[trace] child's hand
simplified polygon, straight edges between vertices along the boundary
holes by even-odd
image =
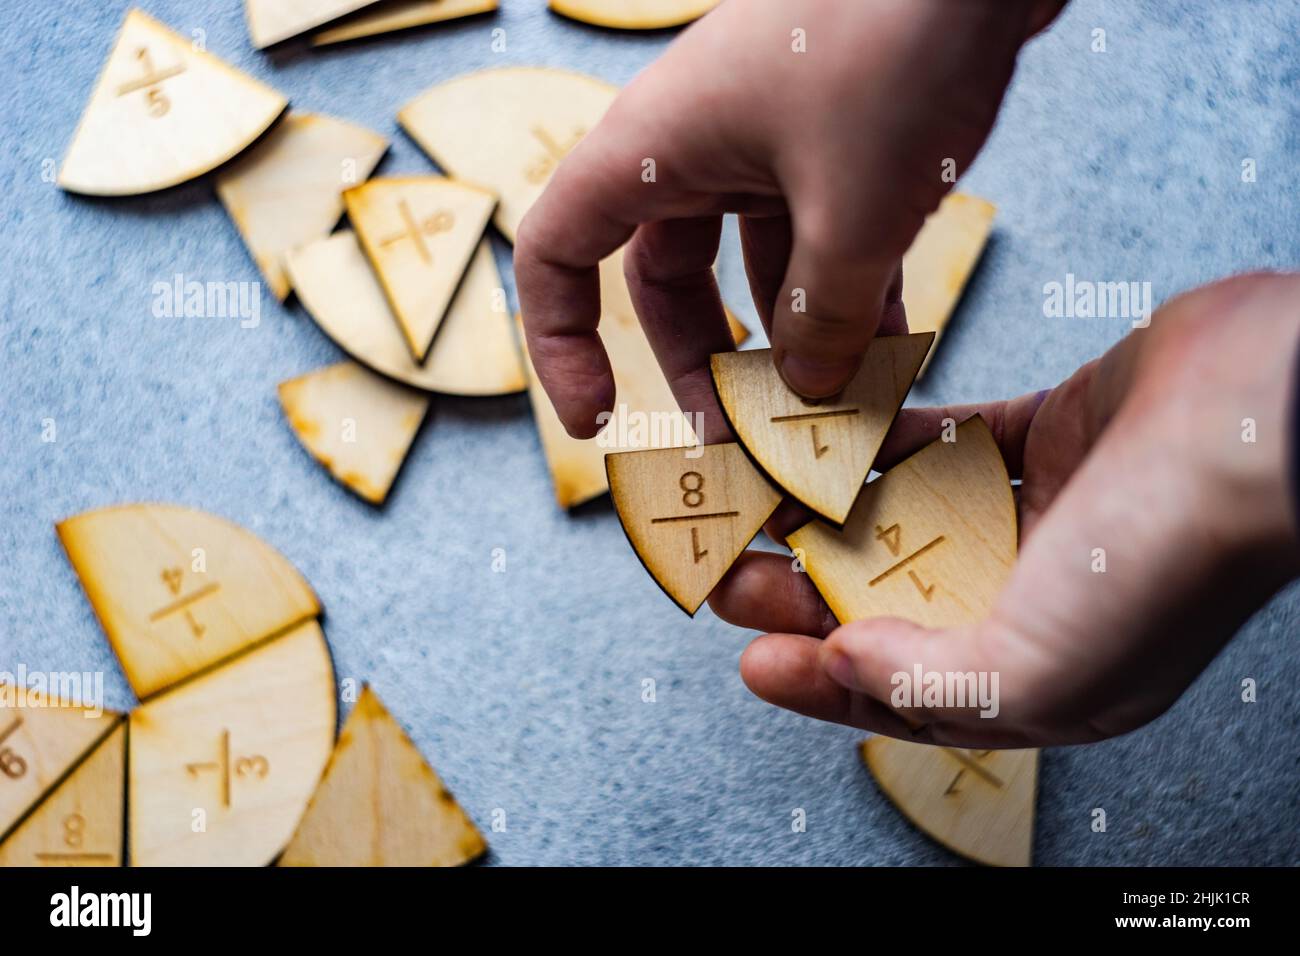
[[[990,617],[965,627],[933,632],[892,618],[863,620],[838,627],[806,574],[792,572],[789,557],[751,552],[735,565],[710,599],[717,614],[734,623],[771,632],[748,647],[741,664],[744,680],[760,698],[806,714],[900,737],[961,746],[1002,747],[1087,742],[1133,730],[1166,711],[1249,616],[1300,570],[1288,457],[1298,424],[1291,419],[1300,328],[1300,275],[1257,275],[1228,280],[1181,297],[1157,312],[1152,322],[1049,393],[976,407],[903,411],[876,465],[882,469],[938,436],[943,418],[982,413],[994,432],[1013,478],[1020,477],[1021,550],[1018,562]],[[890,709],[891,676],[920,664],[925,672],[999,672],[1000,715],[983,720],[975,710]],[[1105,549],[1105,573],[1093,569],[1096,548]],[[913,733],[899,713],[922,729]]]
[[[713,275],[723,212],[739,212],[746,261],[755,300],[786,382],[809,398],[834,394],[851,378],[890,304],[884,327],[901,331],[898,265],[925,218],[952,186],[950,172],[964,173],[992,126],[1021,44],[1055,15],[1065,0],[730,0],[686,32],[621,94],[604,119],[570,155],[519,229],[515,265],[530,354],[538,375],[569,432],[584,439],[598,432],[597,415],[614,407],[615,387],[600,338],[597,263],[635,236],[625,263],[637,312],[680,404],[690,412],[711,404],[708,356],[733,347]]]

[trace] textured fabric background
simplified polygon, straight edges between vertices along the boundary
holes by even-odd
[[[338,675],[371,681],[482,828],[503,807],[509,830],[490,834],[494,861],[509,864],[952,864],[956,859],[911,828],[879,793],[854,752],[860,733],[776,711],[748,695],[735,663],[750,636],[703,612],[690,622],[660,593],[627,545],[607,501],[570,516],[557,511],[526,399],[438,400],[386,508],[376,511],[339,488],[302,450],[280,416],[275,384],[340,358],[300,308],[265,303],[260,327],[248,331],[229,319],[156,319],[150,314],[151,285],[179,273],[201,280],[257,280],[258,274],[206,178],[156,196],[104,202],[66,195],[41,178],[43,160],[61,158],[127,3],[122,2],[6,3],[0,13],[0,94],[5,130],[0,191],[0,669],[107,670],[109,705],[128,707],[132,698],[53,532],[56,519],[126,500],[170,500],[217,512],[261,534],[300,567],[322,598]],[[1077,0],[1061,21],[1026,51],[995,135],[963,186],[1000,204],[996,236],[915,403],[998,398],[1054,383],[1125,334],[1122,320],[1044,319],[1041,287],[1072,272],[1083,279],[1152,281],[1157,300],[1238,269],[1300,266],[1300,72],[1297,0],[1150,2]],[[1170,713],[1140,732],[1102,745],[1047,751],[1042,762],[1035,857],[1038,864],[1300,864],[1300,663],[1295,594],[1261,611]],[[500,14],[318,52],[294,41],[269,54],[251,49],[238,1],[143,0],[149,11],[184,34],[201,27],[210,50],[284,91],[294,106],[360,121],[394,138],[380,173],[421,173],[432,166],[395,125],[395,111],[428,85],[468,71],[510,63],[563,65],[624,83],[671,40],[671,33],[634,36],[591,29],[550,15],[539,0],[503,0]],[[732,232],[721,272],[731,302],[753,322]],[[1240,703],[1241,678],[1259,681],[1259,703]],[[1090,833],[1091,809],[1106,808],[1110,832]],[[1242,158],[1256,159],[1258,183],[1241,183]],[[1107,30],[1108,53],[1089,52],[1095,27]],[[58,442],[40,442],[44,418],[57,420]],[[658,703],[640,701],[644,678],[657,681]],[[792,809],[807,811],[807,833],[791,832]],[[507,52],[491,52],[491,31],[506,29]],[[493,548],[506,549],[506,573],[492,573]]]

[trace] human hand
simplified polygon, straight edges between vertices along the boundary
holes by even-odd
[[[574,437],[591,438],[598,430],[598,415],[614,408],[615,384],[599,335],[599,262],[630,240],[624,267],[637,313],[680,405],[688,412],[713,410],[709,355],[734,348],[713,274],[724,212],[740,212],[742,241],[753,297],[786,382],[809,399],[835,394],[853,376],[873,334],[904,331],[899,263],[923,222],[953,184],[942,175],[949,160],[961,172],[973,159],[991,128],[1022,43],[1057,14],[1065,0],[747,0],[730,0],[690,29],[623,91],[600,124],[573,150],[519,228],[515,265],[530,357],[564,425]],[[705,419],[704,441],[725,439],[726,423],[714,415]],[[647,161],[653,161],[654,182],[642,180]]]
[[[902,411],[876,463],[882,471],[940,435],[943,419],[984,415],[1019,486],[1021,549],[1016,566],[989,617],[964,627],[931,631],[901,620],[878,618],[838,625],[806,574],[792,572],[789,557],[749,551],[731,570],[709,600],[716,613],[734,624],[773,632],[754,641],[741,657],[742,678],[759,697],[798,712],[906,739],[966,747],[1020,747],[1093,741],[1133,730],[1165,712],[1253,612],[1300,571],[1289,456],[1298,423],[1292,420],[1300,336],[1300,275],[1254,275],[1230,279],[1182,296],[1157,311],[1149,329],[1139,330],[1050,392],[981,406]],[[1000,713],[984,720],[976,710],[890,708],[891,676],[920,664],[924,672],[999,672]],[[1106,550],[1106,573],[1093,572],[1095,548]]]

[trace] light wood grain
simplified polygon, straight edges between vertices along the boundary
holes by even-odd
[[[327,237],[343,213],[342,191],[367,179],[387,149],[387,139],[363,127],[321,114],[288,113],[262,140],[220,172],[216,179],[216,192],[243,237],[245,244],[276,298],[283,301],[291,289],[284,268],[284,253],[302,244]]]
[[[287,845],[319,780],[332,748],[336,717],[336,694],[330,656],[318,623],[313,619],[228,663],[145,703],[131,715],[129,773],[130,860],[133,866],[259,866],[269,864]]]
[[[4,834],[50,790],[68,770],[72,767],[114,727],[122,715],[109,711],[101,712],[12,685],[0,685],[0,834]]]
[[[606,459],[611,494],[623,529],[646,569],[678,606],[692,616],[781,501],[780,493],[754,467],[738,444],[726,443],[686,449],[676,448],[609,454]]]
[[[493,220],[502,233],[513,243],[519,222],[544,189],[560,160],[595,126],[617,94],[617,88],[587,75],[554,69],[530,67],[509,67],[471,73],[432,87],[398,112],[399,122],[441,168],[460,179],[487,187],[501,199]]]
[[[272,125],[288,103],[278,92],[237,70],[135,8],[128,13],[62,163],[57,183],[68,191],[96,195],[132,195],[162,189],[204,174],[242,151]]]
[[[344,199],[350,220],[383,289],[415,361],[424,362],[437,331],[482,237],[497,200],[493,194],[482,189],[438,176],[375,179],[344,192]]]
[[[0,845],[0,867],[114,867],[122,865],[124,849],[126,735],[126,723],[119,720],[116,726]]]
[[[788,537],[788,542],[840,622],[880,616],[902,617],[932,628],[953,627],[979,620],[989,612],[1015,561],[1017,542],[1016,508],[1003,459],[984,420],[976,416],[955,428],[955,442],[940,438],[866,486],[841,532],[815,520]],[[985,755],[873,736],[864,746],[863,756],[884,791],[911,821],[959,854],[990,864],[1028,864],[1032,837],[1037,751],[1006,751]],[[963,768],[967,770],[955,790],[948,785]]]
[[[974,750],[926,746],[874,735],[860,744],[862,759],[887,795],[915,825],[945,846],[970,859],[992,866],[1027,866],[1031,864],[1038,761],[1038,750]]]
[[[326,772],[291,842],[280,861],[281,866],[458,866],[472,861],[487,851],[487,844],[476,827],[370,687],[366,687],[344,726]]]
[[[372,4],[377,0],[246,0],[245,11],[251,40],[256,48],[261,49],[308,31]]]
[[[938,340],[946,327],[981,256],[991,231],[997,208],[991,202],[967,194],[951,193],[941,203],[939,207],[926,221],[903,260],[904,287],[903,298],[910,332],[934,331]],[[921,370],[922,376],[935,352],[933,348]]]
[[[285,417],[302,444],[340,483],[373,504],[384,502],[430,406],[429,395],[392,381],[348,360],[280,384],[278,392]]]
[[[570,18],[602,27],[633,30],[659,29],[683,25],[697,19],[717,6],[720,0],[548,0],[552,10]]]
[[[421,390],[467,396],[505,395],[522,391],[526,386],[523,361],[498,270],[486,237],[480,244],[438,330],[424,364],[417,363],[411,355],[380,286],[353,232],[343,229],[327,239],[308,244],[288,254],[286,266],[298,298],[321,329],[351,357],[379,373]]]
[[[314,34],[311,41],[313,46],[321,46],[494,11],[498,8],[498,0],[385,0],[348,18],[334,26]]]
[[[815,513],[835,524],[843,524],[867,477],[877,453],[933,341],[933,332],[874,339],[858,373],[838,396],[819,402],[807,402],[784,383],[773,362],[770,349],[715,354],[711,360],[712,376],[721,406],[739,441],[774,483]]]
[[[598,331],[608,353],[616,382],[616,407],[601,439],[583,441],[570,437],[535,374],[529,373],[528,390],[543,449],[551,472],[557,503],[564,508],[575,507],[608,491],[604,457],[608,452],[680,445],[692,442],[696,437],[690,421],[681,412],[636,316],[623,274],[621,250],[600,264],[602,312]],[[749,332],[728,312],[732,334],[739,345],[748,337]],[[644,437],[632,425],[645,422]],[[518,318],[522,343],[522,317]]]
[[[135,693],[143,699],[294,624],[316,616],[320,610],[318,600],[296,569],[282,556],[250,532],[214,516],[174,505],[129,504],[85,512],[57,525],[59,537]]]

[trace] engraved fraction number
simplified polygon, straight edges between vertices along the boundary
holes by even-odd
[[[217,771],[221,790],[222,805],[229,808],[232,804],[232,783],[236,777],[243,779],[251,778],[264,779],[270,772],[270,761],[264,756],[256,754],[237,756],[232,760],[231,751],[230,730],[224,729],[221,736],[218,759],[214,761],[199,762],[186,764],[186,771],[191,777],[198,778],[202,772]]]
[[[184,582],[184,573],[180,567],[163,568],[159,575],[174,600],[151,613],[149,620],[154,623],[178,614],[187,622],[191,635],[196,638],[202,638],[207,628],[194,615],[192,606],[215,593],[219,590],[219,584],[212,582],[184,595],[181,594]]]
[[[74,849],[80,849],[84,843],[86,822],[85,817],[78,813],[73,813],[64,818],[63,824],[64,834],[63,842],[68,847]]]
[[[426,238],[450,231],[455,226],[455,218],[452,212],[443,210],[433,213],[422,221],[417,221],[407,201],[402,199],[398,204],[398,211],[403,223],[403,231],[380,241],[380,245],[385,247],[407,239],[412,241],[422,261],[427,265],[433,265],[433,255]]]
[[[147,47],[139,47],[136,52],[136,58],[139,62],[143,71],[143,76],[119,86],[118,93],[119,97],[141,90],[145,91],[147,108],[150,115],[158,119],[167,114],[172,103],[163,91],[161,84],[166,80],[175,76],[184,71],[184,64],[180,64],[160,70],[155,69]]]
[[[986,759],[994,751],[990,750],[976,751],[964,751],[946,747],[941,749],[959,763],[961,767],[953,778],[944,792],[944,796],[951,796],[962,792],[957,788],[960,782],[968,771],[998,789],[1002,789],[1003,781],[985,766],[981,765],[978,761]]]
[[[944,535],[940,535],[903,558],[869,581],[868,587],[874,587],[898,571],[907,568],[907,575],[926,602],[932,602],[937,584],[926,585],[915,569],[907,566],[946,540]],[[875,540],[883,542],[890,553],[896,557],[902,553],[902,526],[896,523],[887,527],[875,526]]]
[[[8,746],[3,746],[5,741],[22,725],[22,717],[15,717],[13,723],[0,733],[0,770],[8,779],[20,779],[25,775],[28,767],[24,758]]]
[[[564,143],[557,142],[546,129],[540,126],[535,126],[530,129],[531,135],[540,143],[544,151],[543,155],[531,162],[525,169],[525,179],[533,185],[541,185],[549,178],[559,163],[577,144],[586,135],[586,129],[580,126],[575,127],[571,139]]]
[[[739,515],[735,510],[725,512],[700,513],[658,518],[652,519],[652,524],[682,522],[691,522],[691,539],[693,562],[698,564],[702,558],[708,555],[708,550],[700,547],[698,522],[706,520],[734,518]],[[690,471],[683,474],[679,480],[679,487],[682,493],[682,503],[689,509],[699,509],[705,502],[704,486],[706,481],[700,472]]]
[[[822,444],[819,437],[818,422],[830,419],[855,416],[859,414],[859,408],[828,410],[798,414],[784,415],[772,417],[770,421],[777,424],[798,423],[809,423],[814,455],[816,460],[820,460],[831,448],[830,444]],[[805,406],[815,407],[816,403],[805,399],[800,399]]]

